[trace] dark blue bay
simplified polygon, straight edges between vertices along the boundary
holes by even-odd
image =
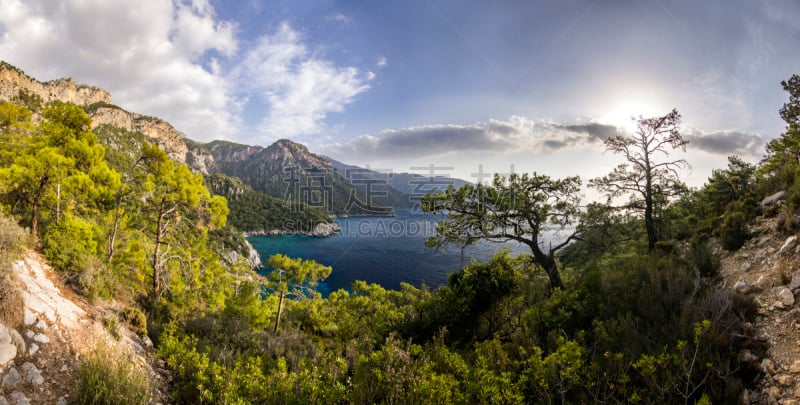
[[[417,214],[404,210],[398,210],[395,218],[337,218],[342,231],[334,236],[323,238],[300,236],[264,236],[248,238],[265,262],[271,254],[280,253],[290,256],[313,260],[333,267],[332,275],[317,288],[324,295],[341,288],[349,289],[354,281],[363,280],[369,283],[376,283],[390,289],[399,289],[401,281],[417,286],[424,284],[434,288],[446,283],[448,274],[459,269],[462,263],[461,250],[453,245],[445,252],[425,246],[425,240],[435,234],[435,226],[438,216]],[[514,253],[526,253],[527,249],[520,245],[483,242],[467,248],[464,253],[464,264],[472,260],[485,261],[500,249],[507,247]]]

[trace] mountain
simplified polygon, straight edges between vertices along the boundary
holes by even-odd
[[[311,153],[305,146],[282,138],[266,148],[258,146],[248,146],[225,141],[214,141],[207,144],[194,143],[190,144],[190,153],[195,156],[210,156],[205,167],[209,173],[220,173],[237,178],[254,189],[293,204],[301,203],[337,215],[361,216],[365,215],[386,216],[393,215],[393,206],[402,200],[400,193],[385,184],[376,184],[362,179],[354,173],[338,170],[330,159]]]
[[[81,105],[92,119],[92,127],[100,136],[102,142],[113,148],[124,146],[129,154],[135,152],[135,143],[145,141],[159,145],[174,161],[186,164],[194,170],[205,175],[220,174],[236,177],[254,190],[288,202],[287,208],[302,203],[310,209],[322,210],[334,215],[363,215],[392,216],[394,206],[407,206],[406,198],[399,192],[383,184],[377,184],[352,171],[339,171],[329,159],[312,153],[304,146],[288,140],[280,140],[267,147],[243,145],[225,141],[202,143],[194,141],[162,119],[131,112],[113,104],[109,93],[97,87],[79,84],[69,77],[41,83],[8,63],[0,62],[0,100],[10,100],[27,105],[36,113],[44,103],[57,100]],[[126,133],[140,135],[127,137]]]
[[[379,183],[387,184],[392,189],[401,195],[400,197],[391,201],[391,205],[395,207],[413,207],[419,203],[421,197],[426,194],[444,191],[447,187],[451,185],[457,188],[470,183],[460,179],[443,176],[426,176],[419,174],[403,172],[396,173],[392,172],[375,171],[344,163],[331,158],[327,158],[340,173],[358,173],[358,177]]]

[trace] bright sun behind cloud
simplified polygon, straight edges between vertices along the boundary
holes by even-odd
[[[649,104],[638,101],[625,101],[614,104],[608,113],[597,119],[602,123],[622,128],[628,132],[634,132],[637,127],[637,121],[640,116],[646,118],[652,117],[664,114],[667,111],[661,111]]]

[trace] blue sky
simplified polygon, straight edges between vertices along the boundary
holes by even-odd
[[[129,110],[162,117],[195,140],[226,139],[265,146],[282,137],[306,144],[311,150],[349,163],[403,171],[429,165],[453,168],[442,173],[469,179],[480,167],[490,172],[536,171],[558,176],[578,174],[586,178],[602,175],[620,161],[602,152],[602,135],[632,129],[628,117],[660,115],[675,107],[684,115],[683,133],[692,141],[685,156],[694,167],[684,175],[691,185],[699,185],[733,153],[756,162],[763,154],[763,143],[784,130],[777,111],[787,98],[779,83],[800,70],[800,4],[794,1],[580,0],[549,1],[387,0],[221,1],[109,0],[49,1],[0,0],[0,57],[43,81],[65,76],[110,90],[115,103]]]

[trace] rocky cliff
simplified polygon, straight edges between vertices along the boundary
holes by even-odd
[[[43,102],[58,101],[70,102],[79,105],[88,105],[96,103],[111,103],[111,97],[108,92],[100,88],[88,85],[78,84],[71,78],[63,78],[47,82],[40,82],[32,78],[19,69],[5,62],[0,61],[0,99],[9,100],[18,97],[21,90],[39,96]]]

